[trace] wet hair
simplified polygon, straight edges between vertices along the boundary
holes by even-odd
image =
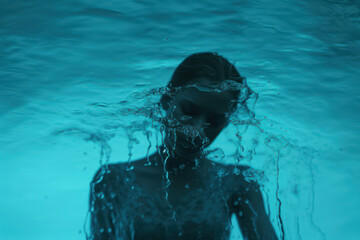
[[[201,53],[196,53],[189,56],[184,60],[180,64],[175,70],[168,84],[166,93],[162,95],[161,100],[162,107],[166,110],[168,106],[165,103],[169,98],[171,94],[175,92],[177,88],[183,87],[190,84],[194,84],[193,80],[200,77],[206,78],[213,82],[217,84],[221,83],[227,80],[231,80],[235,81],[239,83],[243,83],[245,78],[240,75],[233,64],[231,64],[228,60],[221,56],[216,53],[210,52],[205,52]],[[234,95],[234,100],[238,98],[241,90],[237,90],[233,91]]]

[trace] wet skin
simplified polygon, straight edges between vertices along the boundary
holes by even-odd
[[[233,95],[229,92],[208,92],[189,87],[178,92],[171,98],[167,100],[167,118],[178,123],[176,128],[167,127],[164,142],[169,152],[164,151],[165,147],[161,146],[158,152],[149,157],[151,165],[147,167],[147,158],[132,162],[133,168],[130,173],[134,176],[136,187],[149,194],[164,199],[164,189],[167,191],[169,203],[176,209],[182,205],[189,195],[214,183],[217,174],[209,175],[209,169],[224,173],[220,183],[222,189],[228,189],[225,195],[226,208],[214,201],[207,201],[211,196],[192,194],[188,201],[194,201],[201,200],[202,204],[207,205],[221,216],[230,216],[235,213],[242,233],[245,239],[278,239],[265,209],[262,196],[258,184],[244,179],[243,173],[250,168],[241,165],[239,176],[232,173],[234,166],[218,164],[201,156],[202,150],[212,143],[219,134],[228,124],[228,113],[232,111],[232,105]],[[101,201],[93,201],[95,210],[92,214],[92,233],[95,239],[114,239],[116,229],[111,229],[110,233],[104,233],[103,229],[115,228],[111,224],[111,212],[102,211]],[[126,169],[126,164],[112,164],[109,172],[100,178],[95,176],[94,180],[98,183],[91,195],[108,190],[103,187],[112,184],[117,190],[125,187],[116,183],[120,169]],[[179,236],[175,234],[176,238],[185,239],[221,239],[216,235],[203,237],[205,233],[211,230],[211,225],[203,225],[199,224],[192,224],[184,226],[183,230],[187,235]],[[158,229],[149,228],[149,224],[137,219],[134,239],[165,239],[166,234]],[[168,178],[171,183],[168,187],[164,188],[164,168],[168,173]],[[200,211],[190,213],[202,215],[198,218],[208,219],[208,214]],[[133,215],[140,214],[147,209],[136,208]],[[197,83],[209,84],[207,79],[196,79]],[[204,234],[200,235],[197,229],[201,229]],[[148,228],[141,229],[146,223]],[[211,223],[212,219],[207,220]]]

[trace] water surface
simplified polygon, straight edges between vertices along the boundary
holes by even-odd
[[[287,1],[181,1],[169,3],[165,1],[70,1],[52,2],[39,0],[24,2],[1,0],[0,16],[0,145],[1,188],[0,239],[85,239],[84,224],[88,206],[89,183],[100,162],[128,161],[130,148],[132,160],[145,156],[149,145],[146,132],[151,131],[152,153],[156,145],[156,129],[152,129],[143,115],[148,109],[138,112],[133,110],[158,102],[158,94],[143,97],[147,91],[165,86],[177,64],[192,52],[215,51],[234,62],[240,73],[247,77],[249,86],[260,96],[254,108],[257,124],[243,132],[243,127],[229,126],[211,147],[223,147],[227,157],[221,161],[234,164],[232,156],[238,145],[236,131],[243,134],[244,162],[264,171],[268,178],[266,186],[271,217],[278,233],[277,201],[274,190],[278,182],[285,232],[289,239],[356,239],[360,237],[360,231],[357,224],[360,220],[359,142],[360,98],[360,45],[360,3],[354,0]],[[240,237],[236,226],[232,234],[233,239]],[[247,155],[248,151],[256,149],[256,154]]]

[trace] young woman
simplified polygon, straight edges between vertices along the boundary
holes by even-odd
[[[235,110],[239,100],[242,99],[239,104],[246,104],[241,89],[235,85],[244,86],[243,79],[232,64],[222,57],[213,53],[197,53],[186,58],[176,69],[167,87],[167,91],[162,97],[160,103],[166,113],[163,123],[165,129],[163,143],[154,154],[147,158],[132,162],[131,170],[125,163],[104,165],[96,174],[91,184],[90,200],[91,222],[91,239],[222,239],[229,239],[231,224],[230,220],[232,215],[236,215],[242,233],[245,239],[277,239],[274,229],[265,210],[262,196],[258,184],[245,178],[244,173],[250,171],[249,167],[237,166],[238,172],[234,173],[235,166],[217,163],[207,159],[204,153],[205,148],[212,143],[229,122],[229,117]]]

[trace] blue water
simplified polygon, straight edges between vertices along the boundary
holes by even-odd
[[[223,147],[227,157],[221,161],[235,163],[231,155],[237,148],[236,131],[243,133],[244,156],[250,150],[257,150],[250,158],[244,158],[244,163],[264,171],[268,178],[265,182],[268,209],[276,231],[281,233],[277,218],[278,204],[275,197],[275,186],[279,183],[279,197],[282,201],[282,216],[287,239],[360,239],[360,211],[358,207],[360,202],[360,126],[360,2],[355,0],[283,1],[213,1],[112,1],[14,1],[0,0],[0,7],[0,191],[0,239],[86,239],[89,182],[100,163],[127,161],[130,153],[132,160],[145,156],[148,144],[144,129],[151,131],[152,153],[156,144],[156,129],[144,125],[146,110],[137,114],[134,109],[158,102],[159,95],[145,96],[147,91],[165,86],[176,66],[191,53],[205,51],[215,51],[234,62],[240,73],[248,78],[248,84],[260,96],[254,108],[258,125],[248,127],[247,132],[230,125],[210,148]],[[239,229],[234,225],[231,239],[241,239]]]

